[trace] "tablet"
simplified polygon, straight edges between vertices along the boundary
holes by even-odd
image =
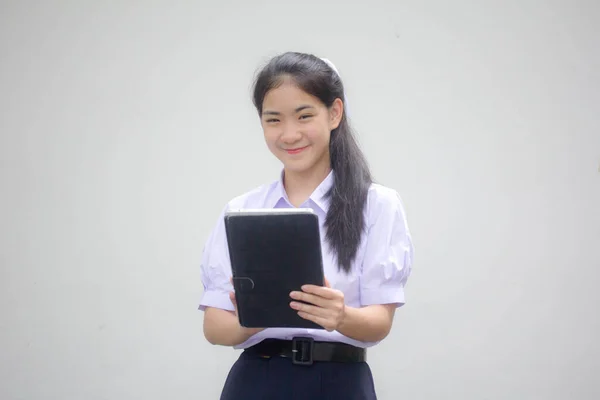
[[[291,299],[289,292],[301,290],[301,286],[305,284],[324,285],[324,277],[318,216],[310,208],[292,208],[290,209],[245,209],[229,211],[225,214],[224,219],[240,325],[249,328],[299,328],[324,329],[319,325],[302,318],[290,306]]]

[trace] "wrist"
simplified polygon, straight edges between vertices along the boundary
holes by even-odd
[[[337,331],[340,333],[344,334],[346,328],[350,325],[356,311],[356,308],[345,305],[344,308],[344,312],[341,320],[339,324],[338,325]]]

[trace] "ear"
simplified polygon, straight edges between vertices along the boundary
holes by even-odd
[[[336,129],[339,125],[341,121],[343,115],[344,105],[341,99],[336,98],[333,103],[329,108],[330,122],[330,130]]]

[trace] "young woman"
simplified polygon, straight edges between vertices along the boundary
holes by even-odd
[[[231,282],[231,270],[222,215],[206,243],[201,264],[204,293],[200,306],[204,313],[204,335],[210,343],[244,350],[230,372],[222,392],[222,399],[345,399],[376,399],[373,377],[366,361],[366,349],[384,339],[390,331],[395,310],[405,303],[404,288],[412,268],[413,248],[401,200],[396,191],[373,182],[366,161],[354,138],[346,116],[344,88],[339,75],[331,63],[309,54],[286,53],[272,59],[257,76],[254,88],[254,104],[258,112],[268,148],[284,165],[278,180],[231,200],[224,209],[255,208],[310,207],[317,213],[320,222],[326,287],[307,285],[298,291],[290,293],[290,305],[301,317],[321,325],[325,330],[290,329],[250,329],[239,326],[236,311],[236,301]]]

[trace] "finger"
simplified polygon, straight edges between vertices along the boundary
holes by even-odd
[[[337,290],[326,287],[313,285],[302,285],[302,291],[306,293],[313,294],[320,297],[327,299],[336,299],[340,298],[341,292]]]
[[[290,293],[290,297],[295,300],[308,303],[324,308],[329,308],[329,304],[331,300],[317,295],[304,292],[295,291]]]
[[[317,316],[300,311],[298,314],[301,318],[311,321],[321,326],[327,330],[328,331],[332,331],[333,329],[331,328],[329,323],[327,319]]]
[[[304,313],[313,315],[314,316],[322,317],[324,318],[331,317],[333,313],[332,310],[320,307],[302,303],[296,302],[291,302],[290,307],[298,311],[304,312]]]
[[[330,288],[331,288],[331,286],[329,282],[325,276],[324,279],[325,287]]]

